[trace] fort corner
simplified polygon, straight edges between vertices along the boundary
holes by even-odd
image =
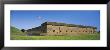
[[[84,34],[92,34],[96,33],[97,28],[92,26],[85,26],[81,25],[69,24],[64,23],[52,22],[45,22],[41,24],[41,26],[35,28],[29,29],[27,30],[27,34],[30,35],[36,35],[34,36],[40,35],[38,36],[42,35],[44,36],[47,35],[71,35]]]

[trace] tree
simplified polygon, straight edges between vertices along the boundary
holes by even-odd
[[[22,32],[25,32],[25,29],[21,29]]]
[[[100,30],[97,32],[100,33]]]

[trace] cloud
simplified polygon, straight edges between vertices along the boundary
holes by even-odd
[[[37,16],[37,19],[43,21],[43,22],[47,22],[47,19],[43,18],[43,16]]]
[[[40,20],[42,20],[42,16],[38,16],[36,17]]]

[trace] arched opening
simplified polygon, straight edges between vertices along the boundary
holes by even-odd
[[[52,31],[55,32],[55,30]]]
[[[61,33],[61,30],[60,31]]]
[[[67,29],[66,32],[68,32]]]

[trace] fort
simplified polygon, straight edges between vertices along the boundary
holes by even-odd
[[[27,34],[30,35],[37,35],[35,36],[39,35],[40,37],[40,35],[42,36],[53,35],[51,36],[55,35],[53,36],[58,35],[70,35],[83,34],[95,34],[97,29],[96,27],[90,26],[77,25],[73,24],[60,23],[56,22],[45,22],[41,24],[41,26],[30,29],[27,30]]]

